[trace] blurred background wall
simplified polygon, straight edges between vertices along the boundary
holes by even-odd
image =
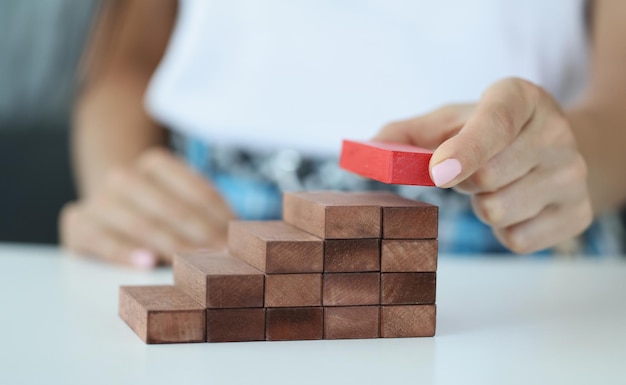
[[[75,197],[69,162],[69,138],[70,112],[75,86],[74,79],[84,44],[89,33],[91,23],[98,4],[98,0],[0,0],[0,241],[47,243],[57,243],[57,216],[62,205]]]

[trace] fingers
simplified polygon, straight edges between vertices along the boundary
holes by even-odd
[[[540,93],[537,88],[524,81],[516,79],[508,79],[495,84],[485,92],[474,112],[458,133],[441,144],[435,151],[431,159],[431,175],[435,184],[440,187],[451,187],[466,179],[482,167],[497,154],[513,143],[519,134],[533,116]]]
[[[548,166],[535,168],[531,173],[511,184],[494,192],[483,193],[472,195],[471,202],[475,213],[482,221],[496,229],[508,227],[528,220],[538,215],[547,207],[556,205],[560,206],[573,204],[584,201],[588,194],[585,183],[585,170],[584,165],[576,162],[582,162],[582,158],[568,162],[569,166],[553,168]]]
[[[425,115],[407,120],[395,122],[387,125],[378,133],[374,140],[395,142],[413,145],[425,148],[433,149],[457,133],[461,128],[475,106],[467,104],[445,106]]]
[[[188,246],[181,240],[177,237],[175,233],[161,226],[140,213],[132,206],[125,206],[110,196],[104,194],[96,197],[84,205],[84,213],[87,217],[85,222],[96,223],[100,227],[110,233],[117,234],[121,234],[135,245],[142,245],[148,249],[154,251],[159,257],[159,261],[168,263],[172,260],[174,252]]]
[[[151,252],[138,246],[121,235],[108,230],[94,221],[87,220],[85,211],[77,204],[68,204],[63,208],[60,219],[61,237],[62,244],[66,247],[83,255],[102,258],[111,263],[145,269],[151,269],[157,265],[157,257]]]
[[[550,206],[546,208],[538,215],[529,220],[510,227],[498,229],[494,229],[494,234],[502,244],[506,246],[514,252],[523,254],[535,252],[549,247],[578,235],[584,231],[591,223],[593,216],[591,205],[589,200],[576,205]]]
[[[118,172],[112,177],[113,181],[107,186],[116,197],[121,200],[123,206],[133,208],[143,215],[164,226],[170,226],[173,232],[180,238],[192,244],[207,244],[212,241],[216,226],[207,216],[200,216],[190,207],[161,189],[149,179],[123,172]]]
[[[110,261],[144,268],[154,266],[157,262],[170,263],[174,252],[194,248],[221,248],[225,244],[228,221],[234,217],[222,198],[211,186],[199,176],[189,171],[183,163],[165,151],[151,151],[134,166],[112,172],[102,189],[77,204],[68,205],[61,215],[61,236],[63,245],[73,250]]]
[[[191,205],[212,217],[214,222],[224,223],[235,218],[235,216],[219,193],[199,175],[192,171],[184,162],[164,150],[156,149],[148,152],[139,160],[138,165],[139,170],[183,202],[187,202]]]
[[[472,196],[472,207],[479,218],[493,228],[494,233],[500,241],[514,252],[527,253],[543,249],[580,234],[591,223],[593,216],[586,181],[587,174],[585,161],[576,151],[564,154],[559,163],[549,163],[539,167],[517,181],[495,192],[476,194]]]

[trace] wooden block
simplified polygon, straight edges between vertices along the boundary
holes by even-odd
[[[324,239],[376,238],[381,238],[381,210],[380,206],[372,202],[367,193],[358,193],[325,191],[323,192],[311,192],[285,193],[283,199],[283,218],[285,222]]]
[[[234,221],[229,224],[228,247],[232,255],[241,259],[260,270],[267,273],[321,273],[323,269],[323,257],[324,249],[323,240],[281,221]]]
[[[265,307],[294,307],[321,306],[322,274],[275,274],[266,276],[265,299]]]
[[[379,337],[380,324],[379,321],[379,306],[352,306],[348,307],[324,307],[324,339],[341,339],[364,338],[375,338]]]
[[[323,309],[320,307],[305,307],[303,308],[268,308],[266,320],[266,339],[271,341],[290,340],[311,340],[322,339],[323,335]]]
[[[347,170],[372,179],[391,184],[434,186],[429,173],[429,164],[433,151],[409,145],[388,142],[370,141],[360,141],[344,140],[340,158],[340,167]]]
[[[386,338],[409,337],[431,337],[435,335],[436,323],[436,305],[432,304],[428,305],[414,305],[392,306],[382,306],[381,313],[381,337]]]
[[[380,271],[380,239],[341,239],[339,240],[325,240],[324,263],[324,272],[357,272]]]
[[[186,293],[207,308],[226,308],[263,307],[264,291],[264,274],[246,263],[223,252],[208,252],[187,253],[175,255],[173,265],[175,286]]]
[[[436,273],[428,272],[424,273],[381,273],[381,304],[431,304],[435,303],[436,291]]]
[[[265,318],[266,316],[264,308],[244,308],[240,309],[207,309],[207,342],[228,342],[251,341],[258,341],[265,340]]]
[[[410,208],[406,207],[383,207],[383,238],[390,239],[435,239],[438,235],[438,207],[421,202],[417,202],[415,206]]]
[[[366,305],[375,305],[380,303],[380,273],[330,273],[324,274],[323,293],[323,306],[343,306]]]
[[[386,240],[382,240],[381,253],[381,272],[435,272],[437,267],[438,247],[438,240]]]
[[[122,286],[119,293],[119,315],[142,340],[148,344],[171,343],[206,342],[206,315],[204,307],[182,292],[171,286]]]
[[[435,239],[438,235],[438,207],[424,202],[408,199],[390,192],[370,192],[370,198],[382,206],[382,219],[383,233],[382,237],[386,239]]]

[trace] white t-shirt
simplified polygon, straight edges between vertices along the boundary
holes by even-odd
[[[519,76],[542,86],[563,103],[571,101],[585,85],[588,52],[582,0],[406,0],[306,0],[298,1],[276,0],[181,0],[177,24],[165,56],[150,84],[146,102],[148,110],[155,118],[174,130],[214,143],[269,148],[288,148],[316,154],[338,154],[341,138],[366,139],[388,122],[421,114],[447,103],[476,101],[489,85],[502,77]]]

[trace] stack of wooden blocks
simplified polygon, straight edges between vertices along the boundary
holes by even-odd
[[[283,221],[236,221],[229,224],[228,251],[219,252],[213,251],[179,254],[174,259],[174,286],[121,287],[120,292],[120,315],[146,343],[162,343],[330,339],[433,336],[435,332],[436,309],[435,304],[437,255],[438,207],[426,203],[409,200],[387,192],[305,192],[285,194],[283,204]]]

